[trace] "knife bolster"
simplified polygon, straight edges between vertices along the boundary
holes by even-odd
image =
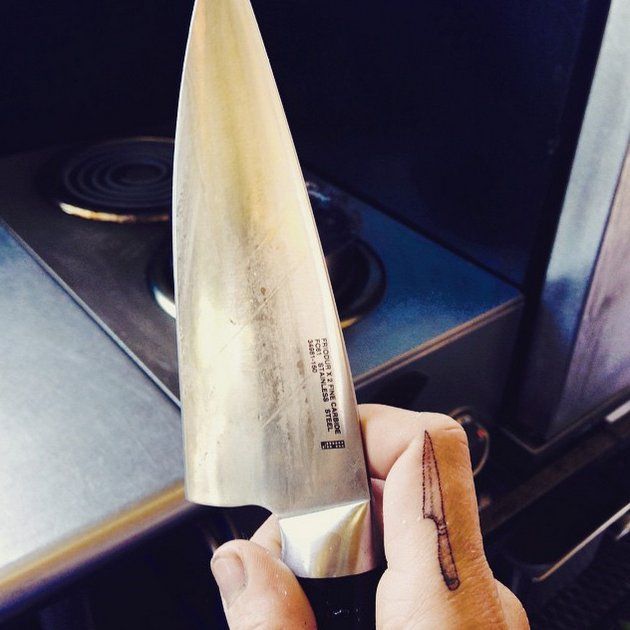
[[[370,499],[355,502],[298,515],[278,518],[282,541],[282,559],[298,577],[318,578],[338,577],[363,573],[374,569],[379,563],[380,555],[376,550],[371,513]]]

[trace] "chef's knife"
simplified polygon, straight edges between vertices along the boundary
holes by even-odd
[[[184,428],[187,497],[194,502],[216,506],[261,505],[279,515],[283,559],[302,580],[323,627],[373,624],[374,592],[377,577],[368,482],[351,376],[334,300],[303,177],[264,47],[248,0],[196,0],[183,70],[176,134],[174,181],[174,251],[180,386]]]

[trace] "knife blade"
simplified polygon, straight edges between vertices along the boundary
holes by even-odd
[[[193,502],[216,506],[260,505],[279,515],[283,559],[298,576],[315,579],[313,597],[328,608],[335,604],[321,578],[339,578],[368,572],[377,565],[370,507],[371,500],[352,380],[336,308],[302,173],[254,14],[248,0],[197,0],[193,11],[180,92],[175,145],[173,227],[179,369],[184,435],[187,497]],[[348,616],[359,609],[346,601]]]

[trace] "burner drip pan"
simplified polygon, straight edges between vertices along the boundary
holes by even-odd
[[[122,223],[154,222],[170,220],[173,158],[173,140],[150,137],[137,137],[106,142],[89,146],[60,155],[46,166],[42,178],[45,194],[50,198],[66,213],[89,220]]]

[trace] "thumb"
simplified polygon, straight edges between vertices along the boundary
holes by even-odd
[[[229,627],[234,630],[285,628],[316,628],[314,616],[307,599],[296,578],[286,565],[271,555],[267,550],[253,542],[242,540],[235,540],[227,543],[218,548],[212,557],[211,568],[219,589]]]

